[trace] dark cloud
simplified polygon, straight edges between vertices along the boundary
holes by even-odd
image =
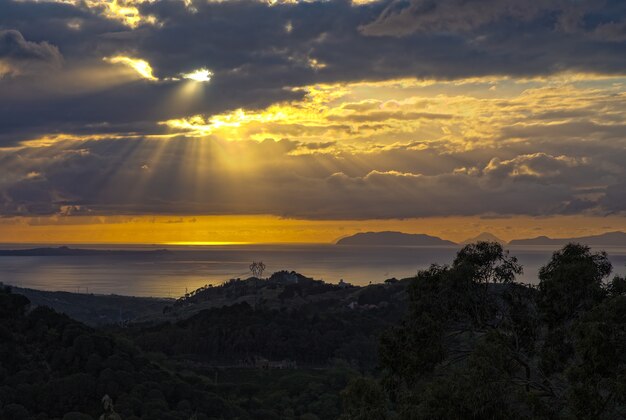
[[[593,33],[598,39],[607,41],[618,42],[626,42],[626,21],[621,21],[619,22],[611,22],[599,25],[600,26],[596,27]]]
[[[374,21],[361,26],[361,30],[365,35],[402,37],[414,34],[462,34],[474,42],[479,41],[478,37],[488,37],[509,32],[516,32],[521,36],[529,35],[525,30],[536,33],[541,31],[541,27],[552,30],[556,33],[576,34],[607,41],[623,41],[626,22],[624,18],[625,5],[618,0],[549,0],[529,1],[505,0],[392,0]],[[508,31],[501,25],[508,25]]]
[[[60,66],[62,61],[62,56],[57,47],[50,44],[44,41],[39,43],[26,40],[18,30],[0,30],[0,79],[4,76],[18,75],[29,72],[37,71],[47,67],[55,68]]]
[[[20,32],[15,30],[4,30],[0,32],[0,57],[4,59],[21,60],[30,60],[52,62],[61,62],[61,56],[57,48],[45,42],[38,43],[26,41]]]
[[[624,214],[626,207],[626,183],[622,182],[610,186],[607,188],[606,193],[602,200],[602,205],[608,212],[613,213]]]
[[[404,0],[393,0],[376,20],[363,26],[362,30],[364,34],[375,36],[389,35],[394,36],[404,36],[414,33],[455,33],[462,32],[469,33],[488,24],[503,20],[507,20],[527,22],[535,18],[541,13],[560,11],[565,6],[576,7],[564,0],[552,0],[530,1],[508,0],[413,0],[408,2]]]

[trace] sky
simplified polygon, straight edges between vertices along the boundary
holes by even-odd
[[[619,0],[325,0],[0,0],[0,243],[202,243],[327,242],[360,231],[398,230],[462,240],[487,230],[507,240],[541,235],[571,237],[626,229],[626,2]]]

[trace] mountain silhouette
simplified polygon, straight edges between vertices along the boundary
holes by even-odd
[[[569,243],[574,242],[592,246],[614,246],[619,247],[626,246],[626,233],[618,231],[597,235],[569,238],[550,238],[546,236],[542,236],[526,239],[519,239],[510,241],[508,245],[549,245],[560,246]]]
[[[400,232],[388,231],[382,232],[374,232],[358,233],[354,235],[340,239],[336,243],[340,245],[380,246],[429,246],[456,245],[456,243],[436,237],[424,234],[409,234]]]
[[[483,232],[478,235],[460,242],[460,244],[466,244],[478,242],[482,241],[491,242],[496,242],[502,244],[506,244],[506,241],[503,240],[492,234],[488,232]]]

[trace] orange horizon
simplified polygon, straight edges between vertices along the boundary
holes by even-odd
[[[413,219],[364,220],[321,220],[289,219],[268,215],[186,216],[151,216],[116,216],[20,217],[0,219],[0,244],[110,244],[184,246],[215,246],[273,244],[331,244],[344,237],[361,232],[380,231],[395,231],[425,234],[456,242],[461,242],[485,232],[492,234],[504,241],[545,236],[553,238],[565,238],[595,235],[615,231],[626,231],[626,219],[614,216],[585,216],[485,218],[477,217],[440,217]]]

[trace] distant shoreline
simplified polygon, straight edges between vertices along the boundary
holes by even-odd
[[[70,248],[65,245],[60,247],[47,247],[23,249],[0,249],[0,256],[82,256],[160,256],[168,254],[172,252],[166,249],[144,250],[89,249],[85,248]]]
[[[176,245],[165,248],[160,245],[146,245],[141,249],[133,249],[124,244],[106,244],[100,249],[94,248],[92,244],[85,244],[84,248],[77,244],[72,247],[65,246],[51,247],[37,247],[21,248],[16,244],[11,244],[12,248],[0,249],[0,257],[149,257],[166,257],[175,258],[180,255],[197,252],[233,250],[260,250],[265,251],[271,249],[305,249],[310,248],[375,249],[457,249],[465,245],[449,242],[426,244],[396,243],[355,243],[343,242],[339,243],[285,244],[254,244],[219,246]],[[626,248],[626,243],[603,243],[583,242],[584,238],[550,239],[541,238],[537,243],[534,239],[513,240],[507,244],[502,244],[506,248],[512,250],[532,250],[549,251],[556,250],[569,242],[578,242],[593,248],[609,250]]]

